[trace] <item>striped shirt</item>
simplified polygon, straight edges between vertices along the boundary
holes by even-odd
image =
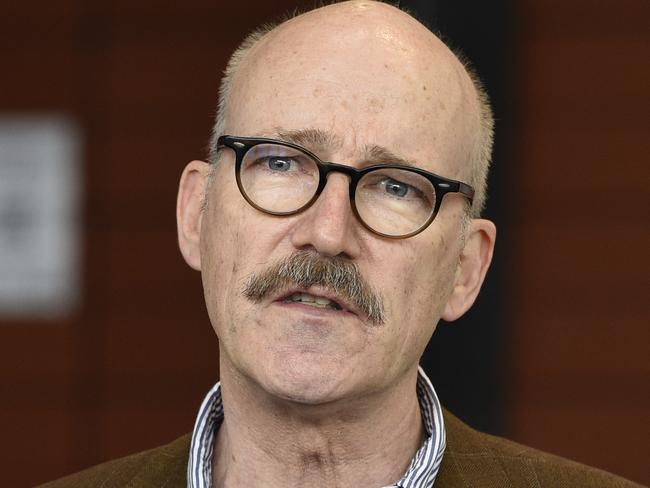
[[[433,486],[443,455],[446,443],[442,409],[434,389],[429,379],[421,368],[419,369],[416,389],[426,436],[422,446],[418,450],[412,460],[406,472],[398,482],[385,488],[429,488]],[[216,433],[224,417],[220,383],[217,383],[209,392],[202,403],[195,424],[192,436],[188,466],[188,488],[212,488],[212,463],[213,449]]]

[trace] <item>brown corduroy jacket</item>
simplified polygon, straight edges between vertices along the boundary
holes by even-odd
[[[445,410],[444,414],[447,437],[447,446],[435,484],[435,488],[516,488],[520,487],[535,488],[595,488],[602,487],[623,488],[640,487],[640,485],[600,470],[529,448],[501,438],[481,433],[470,428]],[[81,472],[41,486],[41,488],[177,488],[186,487],[186,480],[190,435],[186,435],[167,445],[93,467]]]

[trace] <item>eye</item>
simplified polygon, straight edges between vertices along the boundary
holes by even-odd
[[[409,185],[390,178],[382,180],[381,185],[387,193],[393,196],[400,197],[405,197],[409,192],[413,188]]]
[[[268,166],[272,171],[283,172],[289,171],[292,167],[292,165],[295,165],[295,161],[291,158],[285,157],[268,157],[268,163],[267,161]]]

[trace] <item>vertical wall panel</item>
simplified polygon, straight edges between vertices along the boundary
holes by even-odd
[[[522,442],[613,471],[642,482],[650,482],[647,461],[647,442],[650,419],[648,308],[647,296],[650,238],[647,211],[650,206],[650,193],[647,188],[650,121],[650,71],[647,59],[650,36],[646,23],[650,15],[650,4],[643,0],[589,2],[578,0],[570,2],[529,0],[520,4],[516,91],[513,97],[517,121],[512,172],[517,186],[511,189],[513,228],[509,245],[512,251],[513,309],[511,319],[511,386],[508,413],[511,435]]]

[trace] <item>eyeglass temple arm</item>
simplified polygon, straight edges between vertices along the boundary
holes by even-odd
[[[459,186],[458,191],[462,194],[466,196],[471,201],[473,201],[475,190],[469,185],[462,182],[459,182]]]

